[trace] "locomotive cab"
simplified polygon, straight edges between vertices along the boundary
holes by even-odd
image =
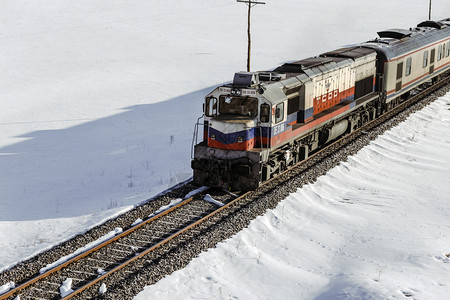
[[[221,95],[217,101],[218,107],[218,114],[210,117],[208,125],[207,142],[209,147],[221,149],[242,150],[248,151],[254,148],[255,144],[255,127],[257,122],[258,108],[258,99],[250,96],[241,96]],[[210,98],[208,102],[213,102]]]
[[[258,187],[260,179],[260,152],[257,148],[261,146],[259,127],[261,114],[267,123],[269,119],[270,106],[264,103],[263,98],[258,90],[262,88],[259,79],[258,73],[241,72],[235,74],[232,84],[218,87],[205,98],[203,142],[195,146],[195,151],[192,167],[194,171],[194,184],[205,185],[237,190],[241,190]],[[259,113],[262,106],[263,112]]]

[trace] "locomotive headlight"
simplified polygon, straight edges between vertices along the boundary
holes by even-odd
[[[240,144],[241,143],[243,142],[243,138],[240,136],[238,136],[237,140]]]
[[[214,135],[213,132],[210,136],[211,139],[214,140],[216,139],[215,133]]]

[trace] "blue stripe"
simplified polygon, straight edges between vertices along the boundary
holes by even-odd
[[[353,101],[354,99],[354,94],[344,99],[341,99],[340,102],[341,103],[345,101]]]
[[[211,133],[212,134],[216,135],[215,140],[221,143],[226,145],[236,143],[238,142],[237,138],[242,136],[243,141],[247,141],[253,139],[255,136],[255,128],[253,128],[246,130],[237,132],[229,133],[223,133],[215,129],[210,127],[209,130],[209,137],[211,137]]]

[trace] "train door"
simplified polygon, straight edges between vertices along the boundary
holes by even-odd
[[[436,50],[434,49],[433,49],[431,51],[430,59],[430,63],[429,74],[432,74],[434,71],[435,54]]]
[[[398,63],[397,68],[396,85],[395,91],[397,92],[397,91],[401,90],[402,86],[403,68],[403,62],[399,62],[401,63]]]

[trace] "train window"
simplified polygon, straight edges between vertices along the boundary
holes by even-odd
[[[442,49],[443,51],[442,47],[443,48],[441,44],[440,46],[439,44],[438,49],[437,61],[440,61],[442,57]]]
[[[270,105],[265,103],[262,103],[260,107],[260,121],[264,123],[265,123],[269,122],[270,112]]]
[[[277,105],[276,108],[275,122],[277,123],[281,122],[284,118],[284,103],[281,103]]]
[[[206,110],[205,112],[206,116],[211,117],[217,115],[217,98],[213,97],[209,97],[207,98],[206,99]]]
[[[423,59],[423,68],[427,67],[428,63],[428,58],[429,52],[428,50],[424,52]]]
[[[236,96],[238,97],[228,96],[223,95],[219,97],[219,112],[222,114],[230,114],[248,116],[252,117],[256,117],[258,112],[258,102],[257,98],[249,97],[248,96],[242,97]]]
[[[410,56],[406,61],[406,70],[405,75],[407,76],[411,74],[412,59]]]
[[[434,63],[435,57],[435,49],[432,49],[431,51],[430,60],[430,64]]]
[[[450,56],[450,42],[447,42],[446,53],[446,57]]]

